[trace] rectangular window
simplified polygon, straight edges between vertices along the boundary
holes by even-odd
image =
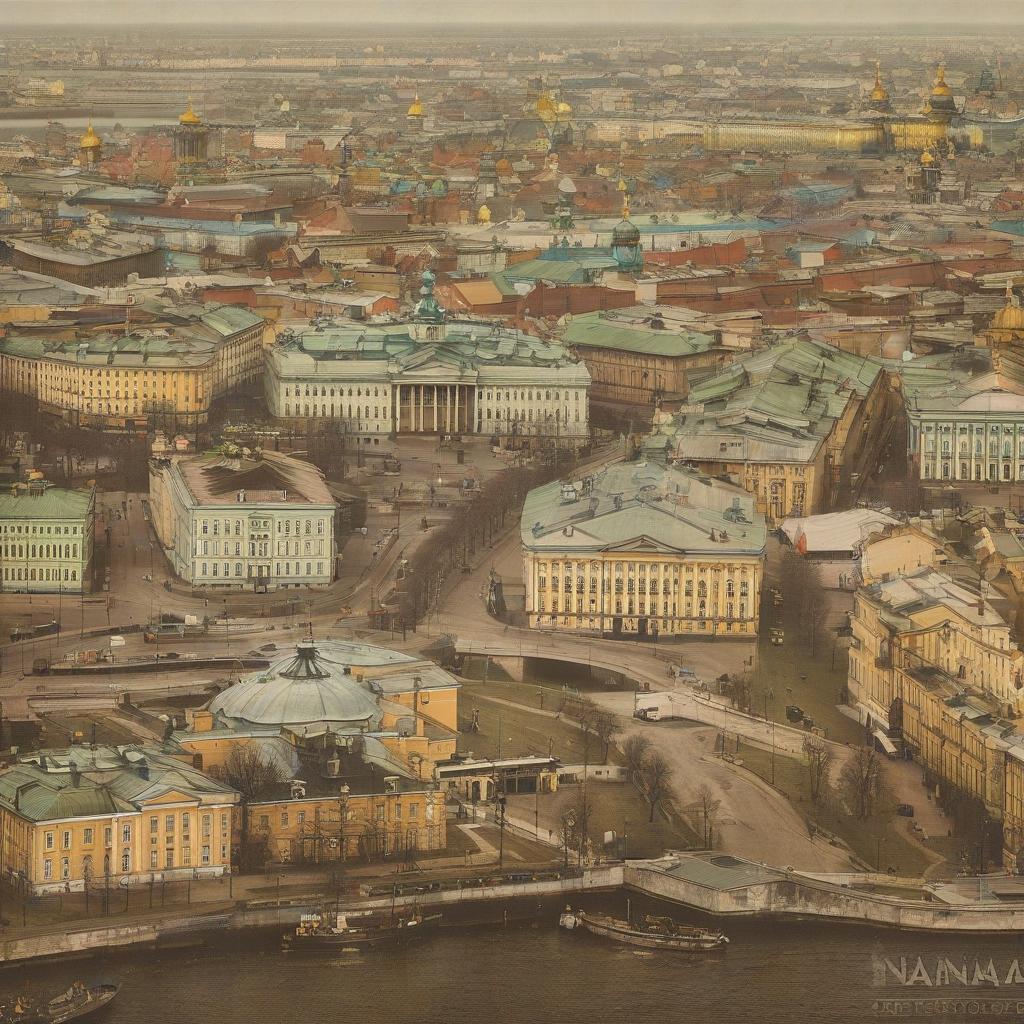
[[[158,831],[158,817],[152,816],[149,820],[150,830],[149,828],[151,834],[156,834]]]
[[[174,864],[174,854],[173,849],[167,849],[165,853],[165,868],[173,868]]]
[[[109,826],[104,828],[104,845],[109,848],[112,844],[112,827]]]
[[[125,824],[122,829],[122,842],[127,844],[131,842],[132,829],[130,824]]]
[[[45,849],[50,850],[54,849],[55,843],[55,832],[45,832]]]
[[[83,831],[83,844],[88,846],[93,844],[94,840],[94,828],[85,828]]]
[[[191,863],[191,847],[186,845],[182,847],[182,862],[184,866],[189,866]]]
[[[158,858],[158,851],[155,849],[151,849],[150,858],[150,865],[151,869],[155,869],[159,867]]]
[[[175,830],[175,817],[172,815],[165,815],[165,831],[169,834],[173,834]]]
[[[288,827],[289,823],[289,815],[287,811],[283,811],[280,815],[280,824],[282,828]]]
[[[72,834],[70,830],[64,830],[62,833],[62,849],[67,850],[71,849],[71,840]]]
[[[201,863],[204,865],[209,865],[211,861],[211,849],[209,845],[203,845],[201,851]]]
[[[212,823],[212,817],[209,813],[202,816],[202,835],[205,837],[209,837],[211,833]]]
[[[44,860],[43,869],[43,874],[44,880],[52,880],[52,874],[53,862],[50,858]]]

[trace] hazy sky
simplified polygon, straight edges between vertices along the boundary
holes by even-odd
[[[416,21],[507,22],[529,25],[545,22],[675,23],[844,23],[866,27],[903,22],[932,25],[940,35],[946,23],[987,24],[1024,21],[1024,0],[986,0],[981,4],[963,0],[514,0],[338,0],[0,0],[0,15],[6,23],[24,25],[50,22],[67,25],[93,22],[155,24],[194,22],[392,23],[405,24]]]

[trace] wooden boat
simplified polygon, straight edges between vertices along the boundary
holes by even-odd
[[[75,982],[67,991],[44,1004],[36,1005],[23,998],[17,999],[13,1006],[0,1008],[0,1024],[65,1024],[97,1015],[109,1006],[118,993],[120,987],[115,984],[102,984],[89,987],[80,982]]]
[[[384,915],[374,911],[355,912],[335,911],[303,915],[295,931],[283,935],[283,949],[288,950],[315,951],[334,951],[404,945],[425,937],[437,926],[441,919],[441,914],[424,916],[415,911],[404,916]]]
[[[710,951],[724,947],[730,941],[724,934],[706,929],[678,924],[667,917],[647,915],[641,924],[635,924],[605,915],[567,909],[560,918],[560,926],[570,930],[581,928],[592,934],[646,949],[697,952]]]

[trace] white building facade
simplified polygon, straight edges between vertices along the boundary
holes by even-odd
[[[254,467],[251,459],[221,460],[216,456],[152,461],[150,473],[150,496],[154,526],[176,574],[198,588],[266,590],[327,585],[334,579],[336,557],[334,531],[336,506],[316,468],[276,453],[264,453]]]

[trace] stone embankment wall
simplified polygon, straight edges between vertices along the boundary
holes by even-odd
[[[125,924],[74,928],[69,926],[0,941],[0,965],[52,957],[64,957],[89,952],[126,947],[155,948],[214,931],[294,926],[302,914],[321,907],[322,898],[304,898],[300,900],[285,899],[279,907],[273,898],[244,906],[211,908],[205,913],[198,909],[190,913],[168,913]],[[580,877],[446,890],[396,898],[393,905],[400,907],[414,904],[421,908],[489,901],[617,889],[623,885],[623,865],[613,865],[589,869]],[[344,904],[349,910],[390,909],[393,900],[388,897]]]
[[[992,904],[950,906],[944,903],[905,899],[857,890],[789,872],[786,877],[726,890],[709,887],[667,873],[639,862],[626,865],[623,881],[630,888],[719,916],[767,916],[821,918],[911,930],[975,932],[1024,931],[1024,906]]]

